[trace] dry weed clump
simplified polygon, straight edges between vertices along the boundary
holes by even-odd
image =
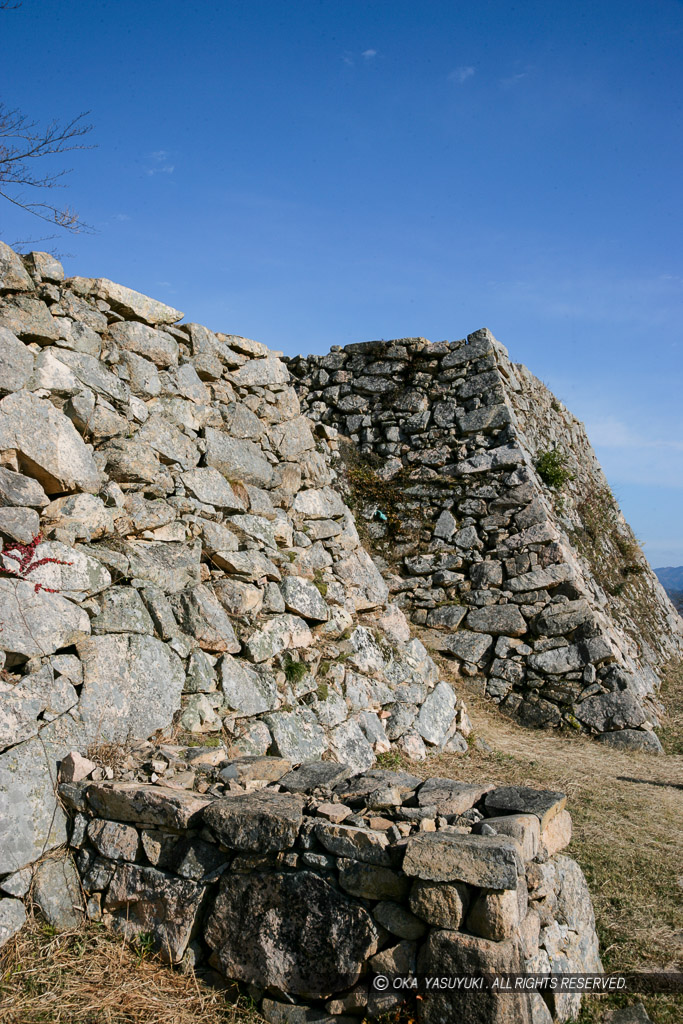
[[[184,974],[163,964],[146,950],[144,943],[136,948],[99,925],[89,924],[78,930],[58,934],[37,918],[33,918],[3,949],[0,955],[0,1020],[5,1024],[264,1024],[262,1017],[242,1000],[232,1006],[225,992],[209,987],[192,973]]]

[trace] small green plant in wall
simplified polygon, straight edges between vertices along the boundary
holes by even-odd
[[[542,481],[548,486],[559,490],[566,483],[575,478],[569,469],[567,455],[561,447],[556,446],[550,449],[542,449],[538,452],[535,462],[535,468]]]

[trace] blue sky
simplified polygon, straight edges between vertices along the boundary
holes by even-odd
[[[57,241],[68,273],[110,277],[180,307],[188,318],[227,332],[245,334],[291,354],[328,351],[329,345],[420,334],[434,340],[459,337],[486,325],[585,422],[611,484],[654,566],[683,564],[683,403],[683,270],[681,258],[683,75],[683,4],[678,0],[575,0],[571,3],[434,0],[227,0],[221,3],[166,0],[25,0],[20,9],[0,14],[2,100],[42,121],[90,110],[97,149],[72,154],[65,198],[97,232]],[[40,238],[42,225],[5,205],[0,218],[2,240]]]

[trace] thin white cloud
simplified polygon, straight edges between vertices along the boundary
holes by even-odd
[[[613,415],[593,420],[588,427],[592,441],[604,447],[634,449],[632,448],[666,449],[683,452],[683,441],[667,439],[648,438],[634,431],[625,423]]]
[[[666,438],[647,436],[644,432],[635,430],[616,416],[599,416],[586,418],[586,431],[609,480],[615,484],[633,484],[672,487],[678,489],[683,487],[683,441]]]
[[[500,79],[500,84],[504,89],[508,89],[512,88],[528,77],[529,71],[525,71]]]
[[[462,85],[467,80],[475,75],[475,68],[472,66],[460,66],[448,74],[448,80]]]
[[[373,58],[377,55],[377,50],[370,48],[362,52],[361,56],[365,59],[369,60]]]
[[[158,174],[162,174],[169,175],[173,173],[175,169],[175,165],[170,162],[171,153],[162,149],[153,152],[149,154],[149,160],[153,161],[156,166],[147,167],[144,172],[149,176],[154,176]]]

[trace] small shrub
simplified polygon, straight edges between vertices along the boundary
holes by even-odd
[[[285,677],[289,683],[298,683],[304,678],[308,671],[308,667],[304,662],[288,659],[284,666]]]
[[[393,749],[390,751],[377,754],[376,761],[377,766],[381,768],[394,769],[400,769],[404,767],[404,758],[400,751]]]
[[[623,576],[628,577],[634,575],[642,575],[645,571],[645,567],[641,564],[634,563],[623,566],[621,571]]]
[[[316,691],[317,697],[319,701],[326,701],[329,697],[329,688],[328,684],[324,682],[320,682],[318,686]]]
[[[567,482],[575,478],[567,467],[567,455],[559,446],[554,448],[539,451],[535,463],[535,467],[541,479],[547,486],[559,489]]]

